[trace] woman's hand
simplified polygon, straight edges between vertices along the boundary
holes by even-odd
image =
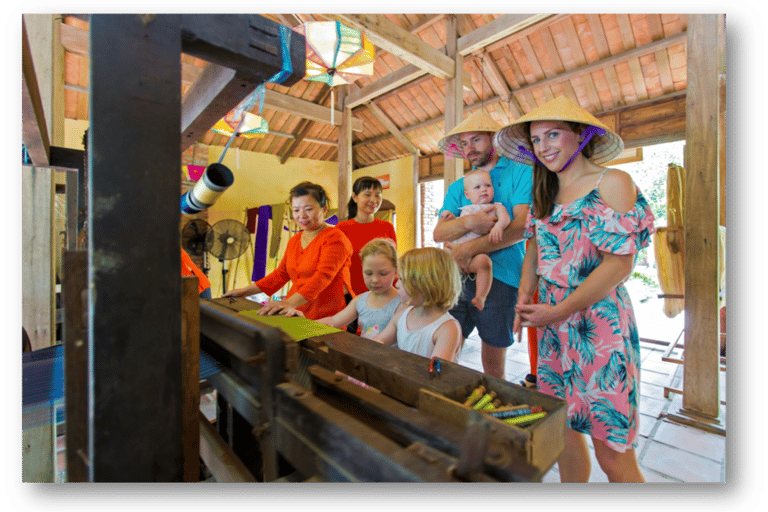
[[[246,294],[246,289],[244,288],[238,288],[240,289],[235,289],[227,291],[227,292],[222,295],[222,298],[227,297],[240,297]]]
[[[528,322],[523,320],[521,317],[519,307],[525,305],[533,303],[533,296],[520,293],[518,293],[518,300],[515,306],[515,317],[513,325],[513,333],[517,334],[519,340],[522,340],[522,327],[527,327]]]
[[[523,327],[541,327],[560,322],[566,319],[568,315],[563,315],[558,305],[553,306],[546,304],[542,304],[520,303],[519,301],[515,308],[516,314],[515,324],[515,329]],[[520,322],[518,325],[518,318]]]
[[[257,311],[257,314],[269,316],[277,314],[283,315],[287,314],[283,311],[296,311],[294,307],[288,302],[283,300],[284,301],[270,301],[264,304],[262,308]]]
[[[302,311],[301,311],[297,309],[288,307],[288,308],[283,309],[279,314],[283,316],[290,317],[304,317],[305,319],[305,316]]]

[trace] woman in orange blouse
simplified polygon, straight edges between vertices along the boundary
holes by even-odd
[[[271,296],[290,280],[292,286],[284,300],[267,302],[257,313],[264,315],[278,314],[292,316],[299,310],[306,318],[317,319],[333,315],[345,308],[344,287],[351,289],[350,273],[349,269],[352,252],[351,243],[341,231],[324,222],[328,208],[328,195],[322,186],[306,181],[292,187],[289,196],[294,220],[302,229],[289,240],[286,251],[278,267],[268,275],[251,285],[224,293],[223,297],[251,295],[262,292]]]

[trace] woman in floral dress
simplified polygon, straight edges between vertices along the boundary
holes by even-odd
[[[590,456],[585,434],[591,436],[599,465],[611,482],[644,482],[635,453],[638,422],[640,371],[639,340],[631,301],[623,284],[632,271],[636,253],[648,244],[655,227],[646,201],[628,173],[599,166],[621,153],[624,144],[617,135],[585,111],[562,96],[534,110],[496,133],[496,144],[507,157],[534,163],[534,198],[526,226],[526,237],[531,239],[525,256],[516,309],[515,329],[519,334],[523,326],[538,326],[538,390],[567,401],[566,445],[557,463],[562,482],[587,482],[590,474]],[[539,304],[532,302],[538,286]]]

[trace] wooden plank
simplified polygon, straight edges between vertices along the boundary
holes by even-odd
[[[309,101],[303,100],[286,94],[282,94],[270,89],[266,89],[264,103],[264,107],[281,112],[284,112],[314,121],[340,126],[342,122],[342,113],[339,109],[334,112],[334,122],[331,124],[331,114],[330,109]],[[358,132],[363,130],[362,121],[353,117],[351,121],[353,130]]]
[[[184,276],[182,280],[182,335],[181,339],[182,365],[182,380],[183,384],[181,400],[183,461],[183,482],[199,482],[200,429],[199,424],[200,393],[199,389],[200,375],[199,357],[200,347],[200,322],[198,280],[197,276]]]
[[[718,198],[719,187],[718,182],[718,68],[719,46],[725,43],[712,35],[718,33],[718,15],[690,14],[688,18],[688,82],[686,126],[686,155],[685,240],[686,246],[685,269],[686,309],[685,322],[685,347],[683,407],[697,414],[714,418],[719,417],[719,338],[718,289],[719,277],[718,232],[719,217]]]
[[[32,351],[53,345],[55,331],[53,250],[54,189],[53,180],[53,173],[52,169],[22,166],[22,312],[22,323],[30,338]]]
[[[182,153],[193,144],[220,119],[256,89],[257,85],[236,76],[235,71],[226,67],[211,63],[203,71],[182,100],[181,143]]]
[[[406,149],[411,154],[418,152],[418,150],[414,145],[387,116],[385,112],[374,104],[370,103],[368,107],[371,112],[378,121],[385,126],[385,127]]]
[[[50,143],[43,105],[27,34],[26,25],[22,16],[22,140],[33,164],[37,166],[47,166],[49,162]]]
[[[65,251],[63,258],[62,301],[64,305],[64,357],[65,391],[66,441],[66,469],[68,482],[88,482],[88,401],[87,380],[88,376],[87,355],[87,334],[86,325],[87,303],[84,299],[87,286],[87,251]]]
[[[227,483],[255,482],[257,481],[248,469],[237,456],[230,447],[221,437],[202,412],[199,412],[197,417],[199,425],[200,439],[200,456],[212,474],[216,482]]]
[[[551,14],[505,14],[482,26],[468,34],[458,39],[457,51],[461,55],[467,55],[481,50],[486,47],[511,36],[519,33],[529,28],[531,29],[538,28],[542,22],[546,22],[555,16]]]
[[[383,15],[375,14],[328,14],[324,16],[359,30],[375,45],[420,68],[433,75],[446,80],[454,76],[454,60],[430,46],[419,38],[394,23]]]

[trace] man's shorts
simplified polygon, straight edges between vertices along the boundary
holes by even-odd
[[[472,332],[476,326],[481,340],[488,345],[499,348],[509,347],[513,342],[513,326],[515,315],[514,307],[517,302],[518,289],[494,278],[482,311],[478,311],[470,302],[475,295],[475,280],[473,276],[464,275],[462,293],[458,303],[449,313],[460,323],[465,340]]]

